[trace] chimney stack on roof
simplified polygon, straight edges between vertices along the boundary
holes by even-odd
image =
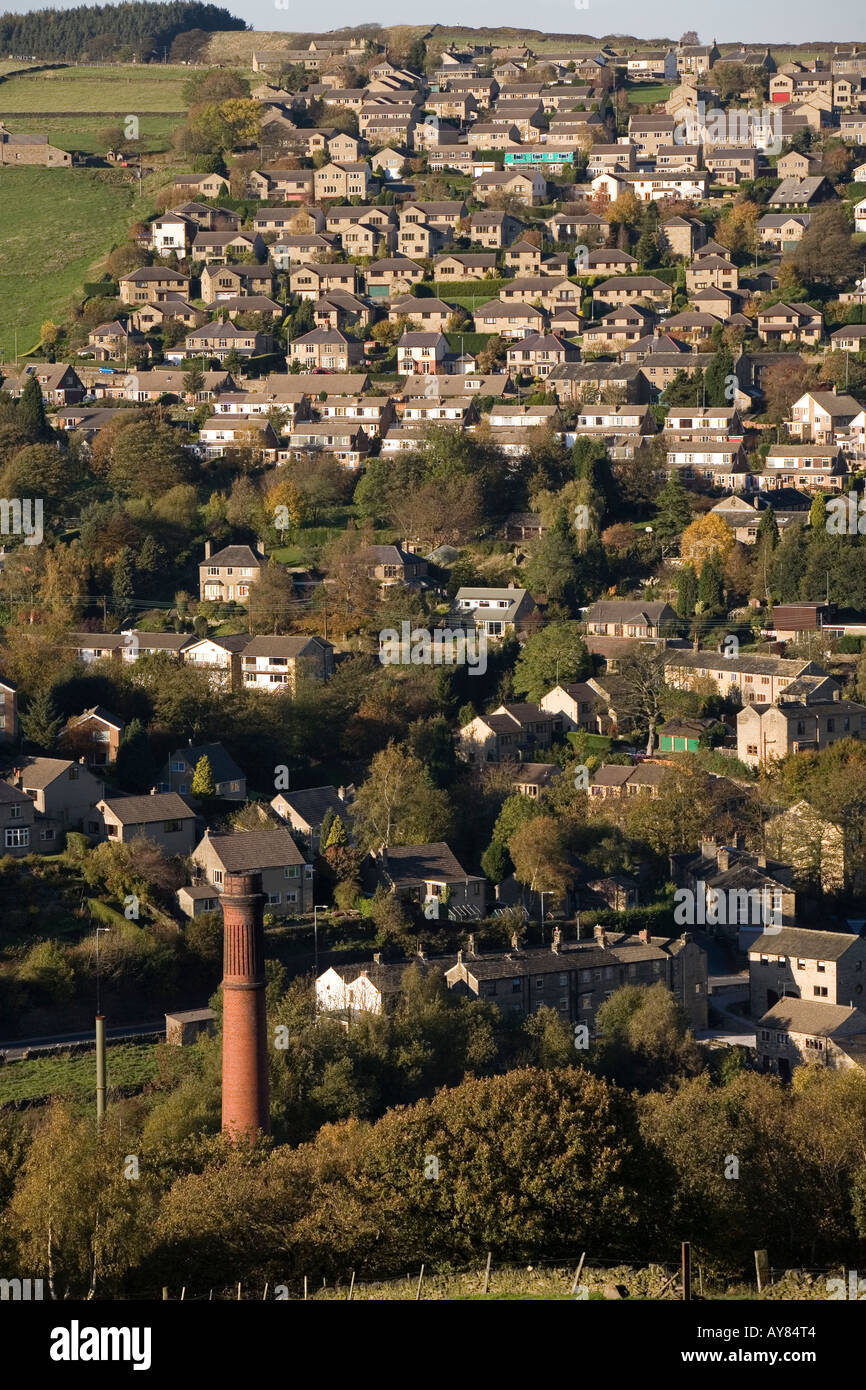
[[[210,558],[212,553],[212,548],[213,544],[211,539],[206,539],[204,545],[204,553],[205,559]]]

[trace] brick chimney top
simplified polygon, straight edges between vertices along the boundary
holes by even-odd
[[[640,940],[645,944],[650,944],[650,933],[648,928],[639,929],[638,935]]]

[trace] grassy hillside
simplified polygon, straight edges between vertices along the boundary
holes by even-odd
[[[9,125],[16,133],[31,132],[46,134],[53,145],[81,155],[105,155],[108,143],[105,134],[106,128],[117,124],[121,118],[107,115],[101,116],[83,114],[79,115],[42,117],[38,116],[14,115],[7,117]],[[172,135],[180,120],[176,116],[156,114],[141,116],[140,121],[142,148],[144,155],[164,152],[170,148]]]
[[[134,216],[134,193],[131,183],[110,171],[78,169],[3,168],[0,172],[0,244],[4,250],[0,264],[0,359],[9,360],[14,352],[14,331],[17,327],[19,355],[32,349],[39,341],[41,323],[47,318],[63,319],[72,296],[90,276],[91,268],[121,240]]]
[[[11,74],[0,82],[0,117],[17,113],[93,113],[117,115],[155,113],[183,113],[184,105],[181,93],[183,85],[190,75],[190,69],[182,65],[162,65],[118,64],[95,67],[65,67]]]
[[[78,1101],[95,1096],[96,1055],[94,1051],[74,1056],[46,1056],[8,1064],[0,1070],[0,1107],[13,1103],[40,1101],[49,1097],[63,1096]],[[157,1044],[128,1044],[109,1045],[107,1052],[107,1084],[109,1088],[121,1087],[126,1090],[139,1089],[155,1077],[158,1069]]]

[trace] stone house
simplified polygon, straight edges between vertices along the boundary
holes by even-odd
[[[269,829],[213,835],[208,830],[193,851],[191,856],[204,882],[221,892],[227,874],[262,873],[262,889],[267,899],[265,911],[278,918],[301,915],[312,909],[314,898],[313,865],[306,863],[288,828],[275,827]]]
[[[118,843],[127,843],[138,838],[145,838],[153,842],[168,856],[186,856],[191,852],[197,840],[196,814],[178,794],[152,792],[148,795],[126,796],[101,800],[96,808],[102,818],[105,838]]]

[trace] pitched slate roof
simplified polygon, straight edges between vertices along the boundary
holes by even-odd
[[[171,792],[103,799],[102,805],[123,825],[132,825],[166,820],[194,818],[195,812],[178,794]]]
[[[405,846],[389,846],[384,853],[381,867],[395,887],[405,887],[431,880],[455,881],[477,880],[478,876],[467,874],[445,841]]]
[[[223,835],[206,836],[196,849],[200,850],[208,841],[215,851],[225,871],[232,873],[246,872],[290,865],[299,865],[305,862],[289,830],[281,827],[271,829],[232,833]]]

